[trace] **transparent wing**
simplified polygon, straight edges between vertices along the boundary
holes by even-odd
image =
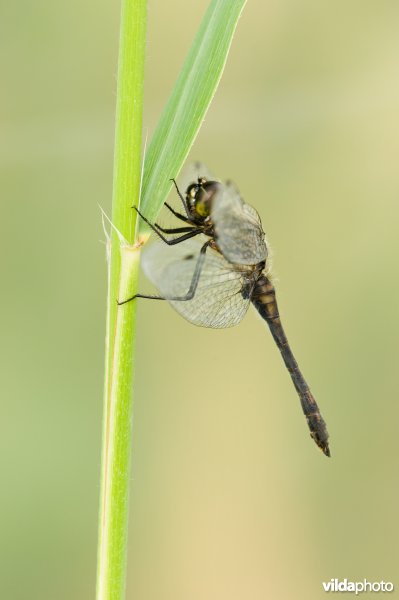
[[[161,295],[167,299],[176,311],[193,324],[204,327],[219,328],[231,327],[239,323],[244,316],[251,301],[241,293],[245,280],[242,272],[238,272],[225,260],[221,254],[208,247],[196,290],[193,298],[189,300],[172,300],[172,298],[185,296],[190,287],[201,249],[207,238],[201,236],[172,247],[159,243],[155,243],[143,252],[143,268],[146,275],[158,289]]]
[[[232,183],[226,183],[214,201],[212,206],[211,217],[214,224],[215,238],[222,253],[228,261],[234,264],[249,265],[254,265],[266,259],[267,255],[267,248],[264,234],[259,216],[255,209],[246,203],[241,197],[238,191]]]

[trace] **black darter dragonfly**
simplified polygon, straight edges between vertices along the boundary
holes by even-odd
[[[268,250],[259,215],[256,210],[246,203],[232,184],[219,182],[201,165],[196,165],[197,178],[189,184],[183,197],[174,179],[175,188],[182,202],[185,214],[178,213],[166,202],[166,207],[185,225],[168,230],[156,224],[152,224],[140,213],[142,217],[164,243],[173,247],[168,249],[161,243],[152,245],[144,254],[143,265],[145,273],[159,290],[161,296],[136,295],[119,304],[123,304],[137,298],[166,299],[182,316],[195,325],[214,328],[223,328],[236,325],[242,320],[251,302],[268,325],[297,391],[312,437],[325,455],[330,456],[327,429],[316,402],[296,362],[281,323],[276,298],[275,289],[269,275]],[[171,239],[168,234],[180,234]]]

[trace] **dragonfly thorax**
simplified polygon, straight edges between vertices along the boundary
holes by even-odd
[[[222,184],[216,181],[208,181],[203,177],[199,177],[196,183],[192,183],[186,190],[186,202],[187,210],[192,221],[197,224],[202,224],[210,217],[212,204],[215,197],[220,191]]]

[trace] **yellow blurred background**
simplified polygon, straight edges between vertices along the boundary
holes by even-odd
[[[272,247],[280,310],[292,347],[319,403],[330,430],[332,458],[326,459],[311,441],[294,388],[266,326],[252,309],[239,327],[223,331],[202,330],[187,323],[167,305],[142,301],[138,308],[138,352],[131,492],[127,598],[145,600],[318,600],[325,596],[321,583],[332,578],[392,582],[399,588],[398,352],[399,110],[399,4],[394,0],[354,0],[325,3],[314,0],[249,2],[240,21],[222,81],[190,157],[204,161],[220,178],[234,178],[246,200],[258,209]],[[94,597],[101,437],[106,268],[99,205],[110,213],[119,4],[93,1],[60,3],[40,1],[8,4],[2,11],[2,52],[1,165],[2,177],[1,454],[2,459],[0,597],[9,600],[81,600]],[[154,1],[149,3],[145,127],[151,135],[208,2]]]

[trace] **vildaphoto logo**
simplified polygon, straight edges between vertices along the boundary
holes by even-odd
[[[332,579],[328,582],[322,582],[323,587],[325,592],[348,592],[358,594],[369,591],[374,592],[391,592],[394,590],[394,586],[392,582],[378,581],[380,582],[370,582],[366,579],[356,582],[345,579],[341,580],[337,579]]]

